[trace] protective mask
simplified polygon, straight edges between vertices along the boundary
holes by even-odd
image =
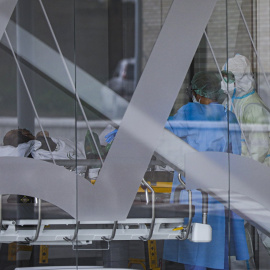
[[[231,83],[227,84],[223,79],[222,81],[221,84],[221,88],[226,94],[227,92],[227,90],[230,92],[228,93],[232,94],[234,90],[235,86],[234,87],[234,83]],[[228,85],[228,88],[229,89],[227,89],[227,86]]]
[[[246,94],[252,91],[254,88],[255,83],[252,75],[248,74],[249,75],[244,75],[243,77],[239,78],[236,77],[235,83],[236,85],[237,96],[241,96]]]
[[[192,95],[192,99],[193,103],[199,103],[194,95]]]

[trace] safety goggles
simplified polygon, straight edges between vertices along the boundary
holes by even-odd
[[[224,71],[221,71],[223,78],[226,83],[230,84],[235,82],[235,77],[233,73],[232,72],[223,70]]]

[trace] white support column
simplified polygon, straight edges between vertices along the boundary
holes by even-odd
[[[260,59],[265,72],[268,79],[270,82],[270,4],[269,0],[261,0],[257,2],[257,48]],[[258,91],[264,102],[270,108],[270,90],[266,82],[262,71],[258,64]]]

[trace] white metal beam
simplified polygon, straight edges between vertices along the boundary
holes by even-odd
[[[18,0],[0,0],[0,40],[1,40],[5,30],[6,30],[7,25],[9,22],[12,14],[16,5]]]
[[[172,5],[151,54],[137,87],[121,123],[119,130],[95,185],[95,189],[105,191],[105,193],[94,193],[95,200],[102,204],[104,209],[101,213],[99,206],[93,206],[92,213],[95,218],[102,219],[109,216],[116,220],[125,218],[131,206],[137,190],[140,184],[151,158],[161,139],[165,124],[188,70],[197,48],[208,22],[216,3],[216,0],[175,0]],[[102,196],[107,198],[103,201],[98,200]],[[84,191],[79,190],[79,194]]]

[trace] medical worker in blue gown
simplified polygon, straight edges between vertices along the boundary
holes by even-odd
[[[166,128],[182,139],[198,151],[205,151],[228,152],[241,155],[241,132],[235,116],[232,112],[228,111],[216,101],[221,92],[221,81],[215,74],[207,72],[198,72],[192,79],[191,86],[193,97],[193,102],[190,102],[179,109],[177,113],[167,121]],[[230,248],[228,246],[228,215],[225,215],[225,210],[224,206],[209,195],[208,216],[208,223],[212,228],[212,241],[209,243],[195,243],[188,240],[183,241],[175,240],[166,240],[164,246],[164,254],[163,258],[166,260],[185,264],[185,269],[188,270],[194,269],[199,270],[208,269],[229,269],[228,256],[228,250],[230,250],[230,255],[235,255],[237,260],[249,260],[249,255],[245,235],[244,222],[241,218],[231,211],[229,213],[231,217],[230,236]],[[192,222],[202,223],[201,200],[201,193],[196,190],[192,190],[193,204],[195,207],[195,215]],[[179,185],[178,172],[175,172],[174,175],[171,201],[173,201],[175,188]],[[181,202],[187,203],[187,191],[181,191]],[[196,164],[194,164],[194,170],[196,170]]]

